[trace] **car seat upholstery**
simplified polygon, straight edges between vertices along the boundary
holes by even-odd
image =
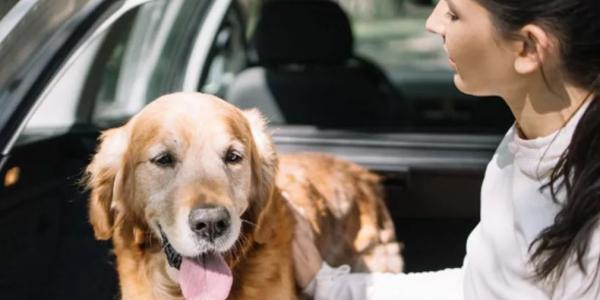
[[[382,71],[364,59],[355,56],[353,50],[353,37],[348,17],[336,2],[321,0],[268,1],[262,8],[253,39],[258,64],[241,72],[235,79],[228,90],[226,98],[234,104],[242,108],[258,107],[272,123],[307,124],[325,127],[360,127],[386,125],[397,123],[402,104],[400,98]]]

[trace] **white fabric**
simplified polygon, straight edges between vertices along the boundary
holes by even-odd
[[[316,277],[312,286],[315,299],[456,299],[478,300],[489,299],[600,299],[600,283],[597,278],[586,293],[587,288],[592,281],[600,253],[600,229],[593,235],[589,250],[584,261],[590,271],[586,277],[572,259],[553,293],[548,287],[532,278],[533,269],[529,261],[528,246],[542,230],[551,225],[560,206],[552,201],[548,188],[540,191],[540,187],[548,181],[550,172],[569,143],[575,127],[589,103],[586,103],[571,119],[565,127],[548,136],[530,140],[520,139],[515,125],[508,131],[487,167],[481,192],[481,220],[469,237],[467,243],[467,254],[462,268],[434,272],[399,274],[348,274],[348,270],[336,269],[324,266]]]

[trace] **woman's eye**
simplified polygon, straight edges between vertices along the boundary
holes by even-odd
[[[453,13],[449,11],[446,14],[446,15],[451,21],[455,21],[458,20],[458,17]]]
[[[243,157],[242,156],[238,151],[234,150],[228,150],[224,158],[224,161],[229,164],[232,164],[237,163],[241,161]]]
[[[174,160],[173,156],[169,153],[164,152],[166,153],[162,153],[151,159],[151,162],[156,165],[162,167],[168,167],[173,165],[174,164]]]

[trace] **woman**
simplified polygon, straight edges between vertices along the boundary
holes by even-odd
[[[516,121],[502,141],[486,170],[482,190],[480,222],[470,235],[467,242],[467,254],[462,268],[423,273],[395,274],[349,274],[346,266],[335,269],[321,263],[321,258],[304,233],[303,226],[298,227],[294,253],[298,283],[317,299],[600,299],[600,281],[598,274],[600,259],[600,230],[597,224],[600,210],[600,81],[600,0],[440,0],[427,21],[427,29],[441,37],[451,65],[455,72],[454,83],[464,93],[482,96],[497,95],[503,98],[513,113]]]

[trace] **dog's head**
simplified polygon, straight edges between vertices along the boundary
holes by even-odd
[[[241,111],[216,97],[197,93],[178,93],[161,97],[147,106],[124,126],[106,131],[102,134],[99,149],[87,169],[88,175],[87,185],[91,190],[89,214],[97,239],[108,239],[117,235],[122,239],[143,239],[148,231],[156,237],[165,237],[181,256],[195,257],[208,252],[222,253],[231,249],[242,233],[243,221],[251,225],[253,238],[259,241],[268,239],[271,228],[265,225],[261,214],[273,193],[276,158],[269,136],[265,133],[264,122],[258,111]]]

